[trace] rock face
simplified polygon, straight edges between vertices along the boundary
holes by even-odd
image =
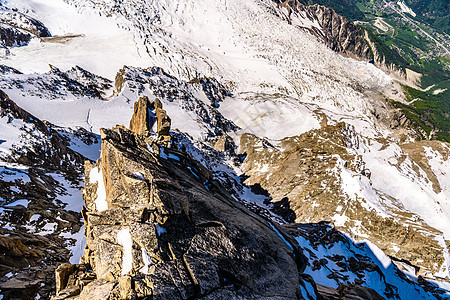
[[[371,49],[364,38],[364,30],[346,19],[346,18],[336,13],[333,9],[323,6],[315,4],[316,5],[306,6],[296,0],[290,0],[279,4],[280,6],[285,7],[288,11],[287,17],[288,21],[292,23],[292,18],[294,14],[305,13],[310,19],[318,22],[322,30],[315,30],[314,26],[311,30],[313,34],[319,37],[332,49],[337,52],[351,56],[355,56],[366,59],[372,59],[371,54]]]
[[[9,47],[18,46],[26,44],[31,40],[31,34],[7,25],[1,25],[0,28],[0,40],[1,44],[4,48]]]
[[[49,37],[50,33],[46,27],[39,21],[17,11],[8,9],[2,6],[0,9],[0,46],[5,48],[22,46],[28,44],[33,37]]]
[[[86,163],[86,187],[83,193],[87,209],[84,213],[87,242],[82,262],[92,267],[97,280],[85,286],[78,299],[92,299],[94,293],[104,292],[104,299],[127,299],[151,296],[155,299],[175,299],[195,297],[209,299],[227,298],[248,299],[297,299],[300,291],[299,271],[306,267],[299,247],[285,239],[281,229],[272,229],[274,225],[247,210],[239,204],[217,183],[211,180],[208,172],[188,156],[178,151],[160,148],[167,158],[157,157],[152,149],[148,148],[143,136],[134,133],[120,126],[110,130],[102,129],[102,154],[96,165]],[[96,285],[102,288],[91,288]]]
[[[297,0],[289,0],[284,2],[279,0],[273,0],[282,10],[282,14],[289,23],[294,24],[293,20],[296,16],[306,14],[306,17],[313,22],[317,22],[320,27],[304,28],[322,40],[333,50],[344,55],[369,61],[373,63],[387,73],[399,78],[406,79],[406,71],[392,62],[387,62],[382,52],[378,48],[377,44],[366,30],[362,27],[356,25],[337,13],[333,9],[317,4],[307,6],[301,3]],[[389,49],[393,52],[401,59],[396,50]]]
[[[149,125],[150,120],[149,113],[150,105],[148,97],[144,96],[138,99],[138,101],[134,103],[134,112],[132,117],[130,121],[129,129],[134,132],[141,135],[148,136],[150,132],[150,123]]]
[[[167,147],[170,141],[170,132],[171,120],[166,111],[163,109],[161,101],[157,98],[156,98],[154,103],[156,112],[157,123],[157,127],[158,141],[163,145]]]
[[[6,66],[0,66],[1,72],[9,76],[0,78],[0,88],[5,90],[17,88],[27,92],[31,95],[51,99],[65,98],[69,93],[77,98],[88,97],[103,98],[106,90],[112,86],[112,82],[109,80],[89,72],[78,66],[76,66],[69,70],[64,72],[55,67],[50,65],[51,71],[45,74],[41,74],[29,77],[25,76],[16,70]]]

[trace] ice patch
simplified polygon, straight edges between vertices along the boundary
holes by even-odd
[[[24,206],[22,207],[28,208],[29,201],[24,199],[20,199],[22,200],[18,200],[14,202],[4,206],[5,207]]]
[[[167,230],[163,227],[157,223],[154,223],[157,235],[157,236],[161,236],[160,235],[167,232]]]

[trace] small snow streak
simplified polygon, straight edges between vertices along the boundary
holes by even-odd
[[[108,205],[106,201],[106,192],[102,171],[98,172],[98,167],[94,167],[90,172],[90,183],[98,183],[97,190],[97,197],[95,201],[96,207],[96,208],[99,212],[104,211],[108,209]]]
[[[121,274],[124,275],[128,274],[131,271],[132,267],[132,239],[129,230],[129,228],[125,228],[118,232],[117,239],[118,243],[122,245],[123,247],[123,255],[122,266],[122,270]]]

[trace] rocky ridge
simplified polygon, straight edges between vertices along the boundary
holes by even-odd
[[[384,299],[377,292],[365,286],[373,275],[381,278],[383,297],[395,298],[404,293],[402,285],[415,285],[404,275],[386,280],[390,273],[385,274],[368,251],[354,246],[350,240],[325,223],[311,224],[280,225],[248,210],[236,201],[208,170],[185,153],[175,149],[175,143],[169,149],[161,145],[156,137],[148,135],[152,124],[146,116],[152,106],[148,99],[142,98],[135,104],[136,109],[131,122],[133,129],[144,134],[131,131],[122,126],[102,130],[102,154],[96,165],[86,162],[84,198],[86,207],[83,211],[87,241],[83,257],[79,265],[61,265],[56,272],[57,295],[52,299],[146,299],[223,299],[233,297],[237,299],[314,299],[322,296],[328,299]],[[315,283],[316,278],[307,274],[307,270],[320,270],[322,267],[330,271],[327,277],[337,282],[338,290]],[[320,257],[315,254],[319,247],[333,248],[343,244],[349,254]],[[432,292],[437,295],[442,292],[435,286],[425,284],[416,288],[420,295]],[[343,282],[356,275],[354,282],[349,285]],[[341,271],[326,265],[335,263]],[[392,266],[393,273],[402,274],[396,267]]]
[[[108,296],[103,299],[131,299],[151,296],[156,299],[202,298],[211,299],[235,297],[240,298],[289,298],[296,299],[301,290],[298,281],[298,270],[303,268],[302,256],[299,248],[284,242],[271,227],[270,223],[247,210],[233,200],[226,190],[213,180],[210,173],[184,153],[164,147],[122,127],[102,130],[102,155],[96,165],[86,164],[86,187],[83,193],[86,205],[83,215],[85,219],[87,242],[82,261],[92,268],[97,280],[85,286],[78,299],[87,299],[100,294]],[[67,289],[60,291],[58,295],[69,295]],[[105,205],[100,209],[99,201],[106,201]],[[304,285],[312,285],[306,281]]]
[[[49,31],[41,22],[18,11],[7,8],[0,4],[0,45],[4,50],[3,56],[8,53],[8,48],[23,46],[27,45],[33,37],[47,37],[51,36]]]
[[[30,96],[45,97],[51,99],[56,99],[69,95],[78,98],[86,97],[98,98],[102,99],[105,95],[105,91],[112,87],[112,82],[100,76],[93,74],[86,70],[78,66],[64,72],[54,66],[50,65],[50,71],[45,74],[30,76],[24,75],[19,71],[3,65],[1,68],[4,75],[8,74],[10,76],[4,77],[0,80],[0,88],[6,90],[16,88],[20,90],[24,94]]]
[[[383,202],[383,213],[375,206],[369,204],[360,196],[354,197],[358,190],[350,191],[345,188],[347,184],[341,172],[347,172],[360,180],[362,186],[371,186],[371,174],[362,156],[348,149],[359,149],[362,142],[350,126],[344,123],[333,125],[326,125],[320,129],[297,136],[283,139],[278,145],[274,146],[250,134],[243,135],[240,139],[240,151],[246,155],[243,165],[243,171],[248,177],[245,182],[250,185],[258,184],[268,191],[272,199],[273,210],[289,222],[318,222],[323,220],[334,223],[336,227],[358,240],[367,238],[389,255],[406,260],[413,264],[422,267],[415,270],[417,275],[423,275],[428,272],[437,273],[446,259],[440,254],[449,246],[438,242],[441,232],[429,226],[417,215],[410,213],[399,203],[378,191]],[[423,147],[413,143],[404,145],[403,161],[409,153],[418,152],[415,159],[424,170],[430,170],[423,158]],[[439,183],[433,172],[427,171],[429,178],[435,182],[436,192],[440,192]],[[441,153],[446,153],[445,146],[438,142],[432,143],[428,146],[435,148],[444,147]],[[400,167],[402,161],[398,161]]]

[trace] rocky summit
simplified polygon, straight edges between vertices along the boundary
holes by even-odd
[[[154,110],[162,110],[162,103],[156,98],[151,105],[147,97],[142,97],[136,103],[129,130],[123,126],[101,130],[102,147],[101,156],[94,165],[88,160],[85,165],[85,187],[83,191],[85,206],[82,212],[85,226],[86,246],[79,264],[62,264],[56,270],[56,294],[52,299],[307,299],[315,298],[336,299],[385,299],[374,290],[361,285],[376,273],[387,295],[397,296],[403,292],[390,284],[382,270],[370,257],[360,255],[349,249],[356,246],[346,237],[325,223],[316,225],[281,225],[253,212],[238,202],[213,176],[211,172],[185,152],[176,149],[176,144],[167,144],[167,140],[150,133],[152,124],[161,124],[168,116],[158,113],[155,121],[149,121],[148,115]],[[340,272],[351,273],[358,278],[353,285],[341,284],[335,289],[316,284],[313,277],[304,272],[308,268],[315,270],[325,268],[331,272],[326,277],[337,279],[348,277]],[[326,255],[320,258],[305,246],[332,248],[341,243],[354,255]],[[396,279],[407,285],[412,284],[405,275]],[[438,289],[426,285],[418,288],[439,293]],[[329,268],[328,264],[335,264],[341,269]],[[393,267],[394,272],[401,272]]]

